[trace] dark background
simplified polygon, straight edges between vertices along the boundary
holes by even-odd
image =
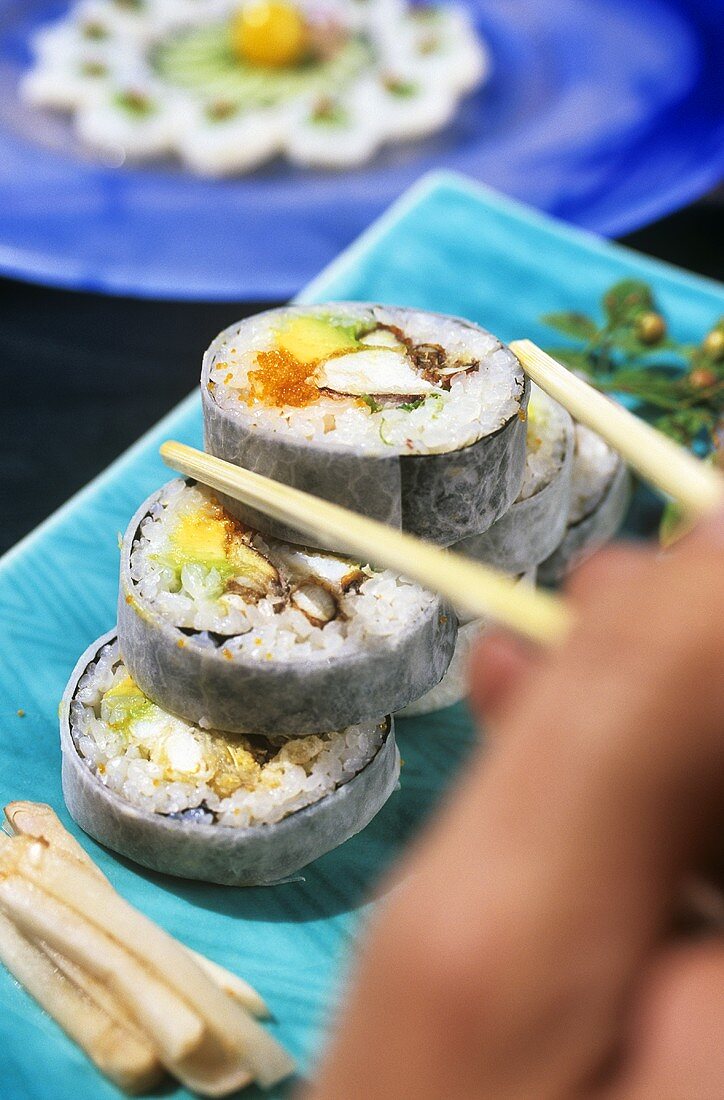
[[[143,301],[61,291],[0,279],[0,365],[3,393],[3,421],[0,436],[0,551],[7,549],[110,462],[197,384],[203,351],[217,332],[237,319],[275,303],[204,303]],[[724,274],[721,244],[724,212],[722,191],[620,240],[629,247],[720,280]]]

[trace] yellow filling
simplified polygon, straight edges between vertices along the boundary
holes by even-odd
[[[297,316],[289,319],[283,328],[278,332],[276,341],[278,349],[301,363],[312,365],[331,356],[350,351],[358,348],[358,342],[353,333],[343,327],[337,326],[321,318]]]
[[[168,550],[162,557],[162,562],[180,574],[184,566],[198,565],[210,570],[215,568],[223,585],[235,580],[262,595],[279,583],[279,577],[276,569],[268,560],[245,541],[243,529],[217,503],[210,503],[195,511],[191,511],[181,516],[170,533]]]
[[[296,65],[305,58],[309,47],[309,36],[307,27],[298,9],[294,5],[275,0],[262,0],[244,7],[233,19],[231,29],[232,45],[235,53],[242,60],[254,65],[271,68],[279,68]]]
[[[100,710],[102,719],[113,729],[122,733],[129,743],[136,746],[142,757],[155,763],[161,770],[164,782],[205,782],[221,798],[227,798],[240,788],[252,790],[258,787],[272,790],[280,785],[282,770],[286,764],[296,764],[309,771],[325,744],[321,738],[315,735],[295,739],[274,750],[264,752],[243,736],[236,738],[214,731],[202,731],[165,712],[146,697],[130,676],[126,675],[103,695]]]

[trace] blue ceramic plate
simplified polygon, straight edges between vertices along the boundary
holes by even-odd
[[[507,339],[525,335],[544,343],[552,335],[537,320],[542,313],[561,308],[595,312],[602,291],[622,276],[650,280],[678,338],[696,340],[724,311],[724,294],[717,286],[628,252],[529,211],[461,179],[436,175],[421,183],[307,289],[302,297],[309,301],[343,297],[379,300],[451,312],[480,321]],[[306,1068],[337,999],[341,976],[369,889],[431,807],[471,744],[472,728],[463,705],[430,716],[397,723],[404,765],[401,788],[365,832],[306,869],[301,880],[275,888],[241,890],[191,883],[148,873],[98,847],[71,826],[115,885],[133,903],[181,939],[249,979],[267,999],[276,1019],[274,1030]],[[195,393],[0,563],[0,805],[17,798],[46,800],[65,815],[61,796],[57,709],[63,687],[80,652],[114,623],[118,564],[117,536],[141,500],[170,477],[158,458],[158,444],[170,437],[201,445],[200,404]],[[0,967],[0,1047],[3,1051],[3,1095],[28,1100],[91,1100],[114,1095],[76,1049]]]
[[[424,172],[442,166],[460,170],[510,195],[571,222],[608,235],[619,235],[694,199],[717,183],[724,170],[724,116],[719,99],[722,9],[718,0],[467,0],[493,52],[494,69],[490,85],[465,102],[454,125],[438,137],[384,154],[366,168],[345,174],[302,172],[279,162],[245,179],[218,183],[191,178],[172,166],[115,169],[100,166],[73,144],[69,124],[52,116],[41,116],[17,103],[17,79],[28,61],[27,38],[39,24],[57,16],[66,5],[58,0],[0,0],[0,271],[31,280],[78,289],[156,297],[226,300],[283,300],[292,295]]]

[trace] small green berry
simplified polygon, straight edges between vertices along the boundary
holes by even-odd
[[[641,342],[648,345],[653,345],[657,344],[662,340],[666,333],[666,323],[663,317],[657,313],[652,311],[648,311],[641,314],[636,318],[635,325],[635,329],[636,335]]]
[[[724,331],[720,328],[715,328],[708,333],[704,338],[702,342],[702,348],[706,355],[715,361],[719,361],[724,358]]]

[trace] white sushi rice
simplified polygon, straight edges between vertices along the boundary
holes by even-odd
[[[87,145],[116,160],[152,158],[174,151],[193,172],[213,176],[245,173],[282,152],[295,164],[334,169],[350,168],[369,160],[382,145],[421,137],[447,126],[463,97],[484,82],[490,67],[487,50],[466,12],[454,5],[416,10],[402,0],[290,0],[311,24],[328,24],[339,31],[340,45],[330,57],[320,56],[316,65],[274,69],[251,65],[234,67],[222,60],[225,27],[244,5],[237,0],[144,0],[132,6],[119,0],[77,0],[63,18],[41,29],[31,41],[35,61],[21,82],[21,94],[32,105],[74,113],[77,133]],[[140,87],[157,83],[154,119],[119,114],[117,96],[131,80]],[[247,120],[223,128],[203,110],[209,100],[235,98]],[[314,104],[321,95],[337,98],[344,109],[333,126],[314,122]],[[386,86],[391,75],[408,84],[410,92],[402,96],[390,95]],[[94,72],[93,57],[105,57],[108,73],[102,82]],[[260,108],[284,108],[274,118]],[[267,121],[276,132],[268,136],[260,123]]]
[[[103,696],[128,676],[115,642],[105,646],[81,678],[70,708],[71,731],[76,747],[95,775],[113,792],[141,810],[162,814],[184,814],[184,820],[242,828],[274,823],[326,796],[358,774],[374,757],[385,738],[387,722],[365,722],[340,731],[302,737],[278,746],[266,744],[268,760],[257,764],[245,750],[255,742],[212,731],[203,731],[148,702],[140,716],[123,725],[109,724]]]
[[[600,436],[584,425],[575,423],[575,442],[572,483],[572,496],[568,519],[569,526],[578,522],[594,511],[606,492],[620,463],[619,457]]]
[[[458,703],[468,695],[469,676],[468,671],[471,652],[475,646],[495,625],[492,619],[484,617],[460,623],[452,660],[440,683],[397,713],[396,717],[413,717],[428,714]],[[536,568],[518,576],[517,583],[530,587],[534,586],[536,581]]]
[[[221,334],[209,349],[210,365],[209,377],[215,402],[251,428],[313,442],[316,447],[349,449],[370,454],[423,454],[447,452],[462,448],[501,428],[519,411],[524,378],[517,360],[491,333],[449,318],[419,311],[376,306],[372,307],[340,303],[333,306],[299,307],[255,316]],[[275,407],[258,400],[251,392],[249,376],[256,368],[258,353],[274,349],[276,331],[284,319],[293,315],[327,317],[333,312],[334,319],[345,322],[362,320],[399,327],[415,344],[440,344],[451,358],[479,362],[478,368],[453,377],[449,390],[436,385],[418,408],[384,408],[376,410],[358,398],[321,393],[313,404],[302,407]]]
[[[308,661],[325,663],[338,656],[344,656],[379,645],[388,649],[401,640],[436,599],[430,592],[388,570],[374,572],[367,567],[359,587],[338,595],[341,615],[323,626],[313,625],[304,613],[279,596],[271,595],[252,603],[236,592],[219,594],[218,575],[200,568],[183,567],[179,589],[177,574],[161,561],[168,548],[169,534],[184,514],[193,513],[214,499],[207,489],[178,480],[169,484],[141,526],[131,554],[131,573],[141,599],[157,611],[174,626],[196,630],[195,644],[217,646],[210,633],[228,635],[223,642],[230,658],[237,654],[262,662]],[[255,535],[251,544],[274,564],[285,582],[292,578],[283,555],[291,546]]]
[[[262,108],[246,111],[241,109],[225,118],[210,120],[208,113],[214,109],[213,102],[192,104],[182,101],[178,104],[177,149],[186,166],[199,175],[224,177],[249,170],[281,152],[286,125],[286,116],[281,108]]]
[[[517,501],[521,501],[530,498],[550,482],[563,463],[565,455],[567,415],[560,406],[535,384],[531,384],[531,392],[527,414],[526,461],[522,485]]]
[[[177,115],[172,103],[165,100],[153,82],[133,79],[115,87],[106,83],[103,96],[90,101],[76,117],[76,129],[81,139],[115,162],[129,161],[162,156],[172,148],[175,138]],[[122,105],[127,97],[138,97],[148,104],[147,110],[140,112],[130,111]]]
[[[286,114],[287,123],[284,150],[291,162],[301,165],[339,170],[359,165],[370,159],[381,142],[383,136],[379,128],[379,117],[375,112],[378,105],[374,86],[368,81],[359,81],[329,99],[318,96],[302,98],[289,105]]]

